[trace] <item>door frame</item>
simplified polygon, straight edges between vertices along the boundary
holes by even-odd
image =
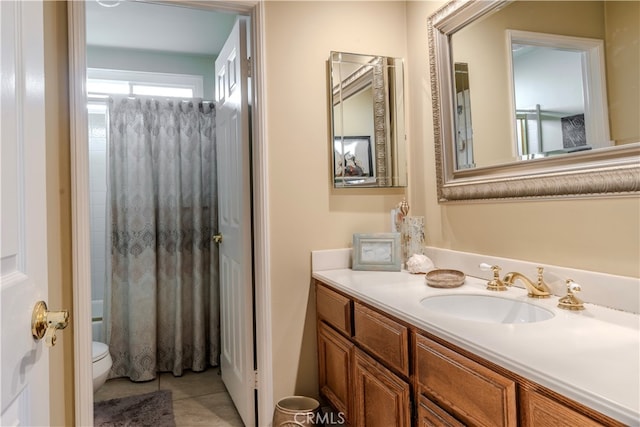
[[[74,398],[75,424],[93,426],[92,354],[91,349],[92,336],[91,319],[90,252],[88,161],[88,117],[86,109],[86,23],[84,2],[68,1],[70,116],[71,165],[73,290],[73,318],[78,319],[74,323]],[[265,6],[263,1],[190,1],[170,0],[161,3],[219,11],[231,11],[251,18],[251,132],[252,145],[251,174],[253,193],[252,219],[254,231],[254,247],[253,251],[255,331],[257,374],[256,392],[258,416],[258,425],[270,425],[274,406],[273,399],[272,353],[268,209],[268,170],[266,137],[265,38]],[[153,0],[141,0],[151,2],[159,3]]]

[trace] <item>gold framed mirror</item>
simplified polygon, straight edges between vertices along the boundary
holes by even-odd
[[[629,195],[640,193],[640,118],[639,59],[637,48],[638,20],[638,2],[594,1],[547,2],[519,0],[513,1],[452,0],[430,16],[428,22],[429,50],[439,202],[453,201],[548,197]],[[544,46],[556,51],[572,51],[582,69],[591,63],[597,72],[579,77],[569,76],[568,81],[575,83],[582,98],[577,104],[555,108],[545,100],[539,101],[537,119],[530,119],[537,104],[518,106],[516,100],[515,51],[532,51],[533,46]],[[574,133],[554,141],[546,135],[535,150],[523,135],[533,135],[551,122],[559,129],[564,125]],[[613,22],[602,23],[605,6],[609,20],[613,15],[629,36],[630,40],[609,40]],[[569,39],[586,48],[555,44],[554,39]],[[594,43],[601,41],[605,58],[599,58]],[[533,92],[543,93],[537,82]],[[635,7],[636,14],[624,8]],[[476,45],[465,45],[470,38]],[[527,122],[533,129],[525,130]]]

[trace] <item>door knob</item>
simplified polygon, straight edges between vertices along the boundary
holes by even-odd
[[[223,238],[222,234],[219,233],[212,236],[211,240],[216,243],[219,244],[222,242]]]
[[[69,313],[67,310],[55,311],[48,311],[46,303],[43,301],[38,301],[35,306],[32,315],[32,334],[35,340],[39,340],[45,337],[45,342],[48,347],[54,346],[56,342],[56,330],[64,329],[68,325]]]

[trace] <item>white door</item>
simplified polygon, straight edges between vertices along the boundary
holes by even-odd
[[[32,312],[37,300],[47,300],[47,253],[45,157],[45,139],[43,39],[43,9],[40,1],[0,1],[1,37],[1,104],[0,108],[1,168],[1,212],[0,333],[1,356],[0,363],[1,403],[0,426],[49,426],[49,348],[41,341],[36,341],[31,334]]]
[[[219,246],[221,341],[221,368],[222,378],[239,413],[247,426],[255,425],[253,321],[252,272],[250,160],[248,105],[248,72],[246,22],[241,17],[235,24],[232,31],[215,63],[216,83],[216,137],[218,192],[218,232],[222,237]]]

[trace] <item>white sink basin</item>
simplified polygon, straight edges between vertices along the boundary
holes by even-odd
[[[553,317],[554,313],[542,307],[522,301],[518,301],[495,296],[471,294],[448,294],[429,297],[421,300],[420,304],[430,312],[464,320],[505,324],[537,322],[547,320]]]

